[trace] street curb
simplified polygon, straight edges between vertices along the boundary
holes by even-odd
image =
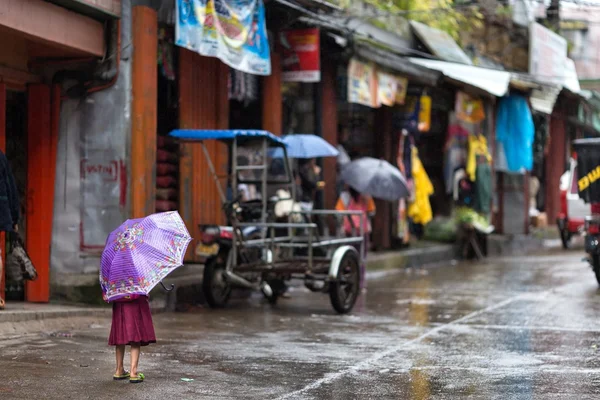
[[[49,311],[43,310],[4,310],[0,311],[0,324],[7,323],[18,323],[32,321],[39,321],[57,318],[75,318],[79,317],[100,318],[110,317],[113,309],[107,306],[106,308],[86,308],[58,309]]]

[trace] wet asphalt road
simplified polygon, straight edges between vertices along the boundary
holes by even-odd
[[[149,347],[142,356],[141,370],[146,373],[147,381],[140,385],[112,381],[113,353],[106,345],[109,322],[74,332],[72,337],[38,335],[0,340],[0,399],[409,399],[598,399],[600,394],[600,292],[590,269],[580,261],[583,253],[554,251],[542,256],[510,258],[479,263],[451,264],[412,273],[400,273],[369,281],[368,293],[360,299],[352,316],[338,316],[332,312],[327,297],[298,290],[293,292],[293,298],[272,309],[259,298],[236,302],[228,309],[217,311],[200,309],[193,312],[156,315],[155,322],[160,343]]]

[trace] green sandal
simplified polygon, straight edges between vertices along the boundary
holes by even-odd
[[[129,379],[130,378],[130,374],[128,371],[124,371],[124,374],[120,375],[113,375],[113,380],[117,381]]]
[[[144,381],[145,377],[146,376],[142,373],[138,373],[137,377],[131,377],[130,379],[130,383],[141,383]]]

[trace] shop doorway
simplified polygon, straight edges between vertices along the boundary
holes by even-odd
[[[11,91],[6,91],[6,100],[5,153],[16,182],[17,187],[21,204],[20,208],[21,216],[19,223],[19,231],[24,240],[26,240],[27,234],[26,192],[27,186],[28,164],[27,139],[27,97],[25,92]],[[5,289],[6,301],[25,301],[25,287],[23,282],[18,282],[12,281],[8,278],[5,267],[4,271],[6,284]],[[9,249],[8,242],[8,237],[6,237],[5,249]]]
[[[52,229],[56,164],[56,153],[58,134],[60,107],[60,88],[42,84],[23,85],[21,91],[7,90],[6,85],[0,83],[0,147],[6,154],[19,190],[22,216],[19,223],[19,228],[29,255],[38,273],[38,279],[34,282],[26,282],[25,287],[5,281],[6,269],[0,278],[0,296],[9,300],[24,300],[32,302],[48,302],[50,295],[50,249]],[[4,264],[6,260],[6,236],[0,232],[0,243]]]

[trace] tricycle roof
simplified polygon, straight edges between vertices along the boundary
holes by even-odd
[[[574,141],[573,140],[574,147],[575,145],[576,150],[581,149],[588,147],[592,147],[596,148],[600,147],[600,138],[587,138],[585,139],[578,139]]]
[[[235,139],[239,141],[246,141],[258,139],[265,139],[274,144],[285,146],[284,142],[277,136],[267,131],[261,130],[207,130],[185,129],[177,129],[179,130],[174,130],[168,135],[186,141],[199,141],[208,140],[231,141]]]

